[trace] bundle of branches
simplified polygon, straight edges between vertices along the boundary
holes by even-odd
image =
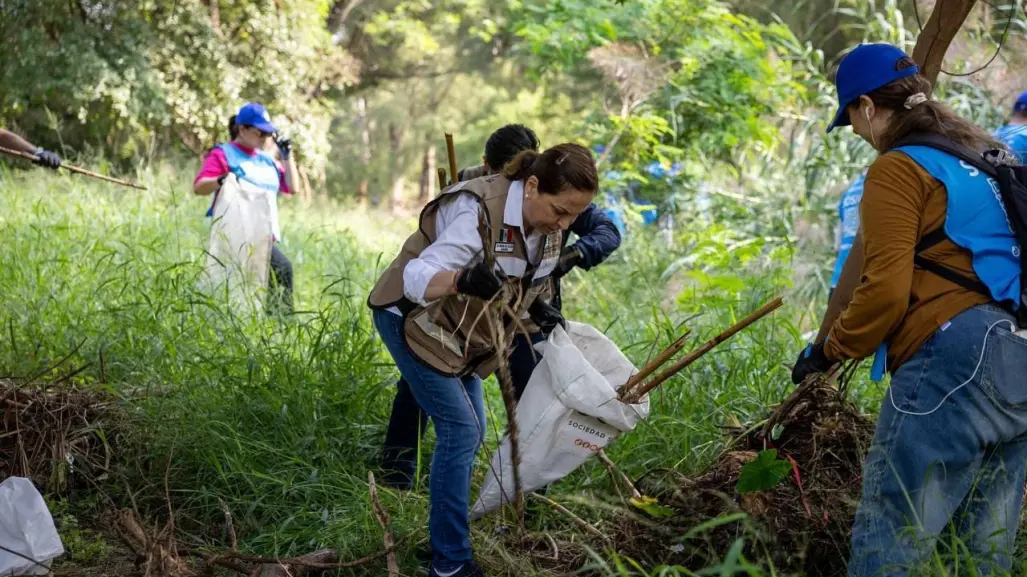
[[[86,479],[98,479],[110,469],[112,452],[103,428],[111,419],[112,396],[102,391],[73,389],[65,385],[18,384],[14,381],[0,379],[0,420],[3,424],[3,432],[0,436],[0,480],[9,476],[25,476],[48,492],[61,492],[69,489],[73,478]]]
[[[643,493],[657,498],[667,517],[651,523],[634,514],[619,525],[618,549],[639,561],[701,567],[724,555],[741,536],[746,535],[751,558],[770,559],[779,571],[828,577],[845,574],[851,528],[861,489],[862,464],[872,439],[874,424],[822,376],[804,383],[762,423],[745,429],[734,427],[728,449],[704,472],[691,478],[669,470],[652,471],[638,483]],[[768,469],[777,469],[777,477],[764,488],[754,491],[739,479],[752,474],[775,477]]]

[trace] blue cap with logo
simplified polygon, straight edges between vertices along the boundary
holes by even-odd
[[[919,72],[919,68],[905,52],[896,46],[880,43],[859,45],[846,55],[839,65],[835,81],[838,94],[839,108],[833,121],[826,131],[830,132],[836,127],[850,125],[846,108],[860,97],[899,79],[914,75]]]
[[[271,124],[269,115],[265,107],[259,103],[248,103],[241,108],[236,117],[236,124],[242,126],[251,126],[268,133],[276,133],[277,129]]]
[[[1027,90],[1019,95],[1014,104],[1013,109],[1016,112],[1027,112]]]

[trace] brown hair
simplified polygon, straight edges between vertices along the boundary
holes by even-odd
[[[867,94],[876,106],[891,110],[893,114],[889,129],[879,137],[880,150],[887,151],[904,138],[915,133],[926,133],[937,134],[977,152],[984,152],[991,149],[1005,149],[1002,145],[987,132],[959,116],[947,105],[941,102],[929,99],[909,108],[905,106],[908,98],[918,93],[930,95],[932,86],[928,80],[918,73],[892,82]],[[858,100],[848,106],[858,106]]]
[[[538,180],[538,192],[549,194],[557,194],[568,188],[594,193],[598,190],[598,178],[596,166],[591,154],[585,147],[571,143],[564,143],[550,148],[540,153],[533,150],[525,150],[518,153],[503,169],[503,175],[510,180],[520,180],[535,176]]]

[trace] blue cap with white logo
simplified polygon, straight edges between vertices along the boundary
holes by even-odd
[[[1013,110],[1016,112],[1023,112],[1027,111],[1027,90],[1019,95],[1017,99],[1014,104]]]
[[[837,72],[835,82],[838,94],[839,108],[833,121],[826,131],[829,132],[838,126],[846,126],[850,124],[846,108],[860,97],[899,79],[914,75],[919,72],[919,68],[906,53],[896,46],[880,43],[858,45],[842,59]]]
[[[236,119],[236,124],[242,126],[251,126],[268,133],[276,133],[277,129],[271,124],[269,115],[264,106],[259,103],[248,103],[241,108],[238,113]]]

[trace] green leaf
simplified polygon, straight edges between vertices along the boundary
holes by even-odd
[[[736,488],[737,492],[741,494],[770,490],[783,480],[792,470],[792,465],[789,461],[777,459],[777,449],[768,449],[759,453],[757,459],[746,464],[742,468]]]
[[[663,506],[658,503],[657,499],[647,496],[642,496],[638,498],[633,497],[629,501],[631,505],[641,510],[652,517],[661,518],[672,516],[675,512],[671,509]]]

